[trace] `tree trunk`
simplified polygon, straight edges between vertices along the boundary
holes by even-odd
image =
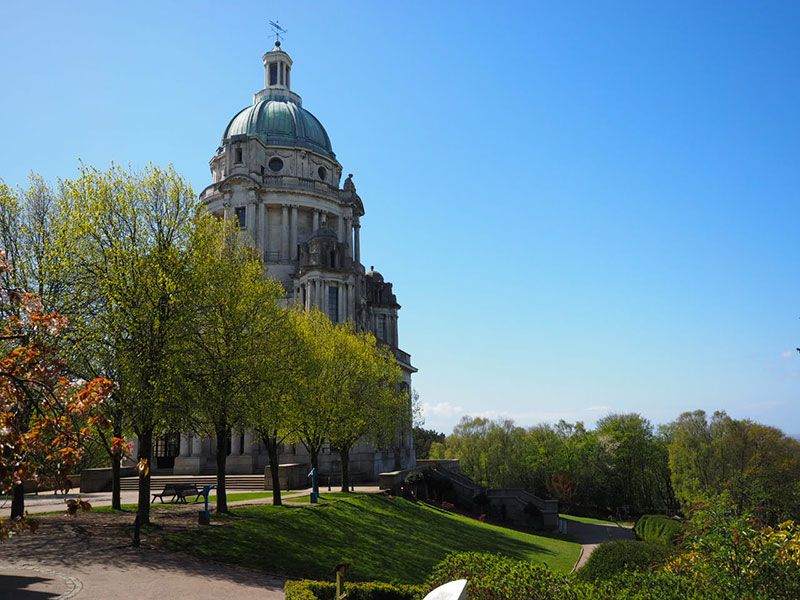
[[[216,511],[219,513],[228,513],[226,490],[226,469],[228,429],[224,429],[218,429],[216,433],[217,449],[216,463],[217,471],[217,502]]]
[[[112,480],[112,510],[121,510],[121,488],[120,484],[121,472],[121,457],[112,455],[111,458]],[[116,437],[122,437],[121,426],[115,424],[113,430],[113,435]]]
[[[279,472],[278,445],[277,440],[268,435],[261,436],[266,446],[270,464],[270,472],[272,481],[273,501],[274,506],[282,506]]]
[[[337,452],[340,454],[341,468],[341,492],[349,492],[349,452],[350,448],[349,447],[337,448]]]
[[[116,456],[112,456],[111,459],[112,481],[112,510],[121,510],[120,472],[121,473],[120,457]]]
[[[137,513],[140,525],[145,525],[150,523],[150,498],[151,494],[150,477],[150,470],[154,467],[150,463],[152,456],[153,429],[150,429],[137,434],[139,445],[138,453],[137,457],[139,461],[146,460],[149,469],[139,472],[138,487],[138,500]]]
[[[20,518],[24,516],[25,509],[24,502],[24,483],[21,483],[14,486],[11,509],[11,519]]]
[[[317,477],[319,478],[318,461],[320,449],[319,447],[315,447],[310,449],[309,450],[312,469],[317,469]]]

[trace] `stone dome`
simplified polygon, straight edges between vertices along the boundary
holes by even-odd
[[[266,145],[297,147],[303,147],[335,159],[327,132],[315,116],[288,97],[271,95],[256,102],[251,106],[240,111],[230,122],[226,128],[222,137],[223,143],[231,137],[237,135],[257,136]]]
[[[365,272],[365,276],[372,278],[375,278],[373,279],[378,282],[382,282],[385,280],[384,279],[381,273],[377,272],[374,267],[375,266],[371,266],[369,271]]]

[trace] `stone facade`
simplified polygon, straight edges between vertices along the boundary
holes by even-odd
[[[285,302],[324,312],[333,322],[352,322],[359,331],[371,331],[381,343],[391,348],[402,370],[404,381],[410,390],[413,368],[409,355],[398,348],[398,303],[391,284],[372,267],[367,272],[361,263],[360,222],[366,211],[350,174],[341,185],[342,169],[334,154],[326,131],[315,117],[303,108],[301,98],[290,89],[291,58],[277,45],[263,56],[266,88],[254,95],[253,105],[240,111],[226,128],[220,145],[210,162],[212,182],[200,195],[200,204],[218,217],[235,221],[247,231],[264,260],[269,275],[281,282],[285,292]],[[410,432],[390,450],[379,450],[360,443],[351,453],[350,469],[355,479],[375,480],[379,472],[412,467],[415,461]],[[249,432],[234,432],[227,464],[229,473],[262,473],[268,459],[262,443]],[[207,472],[215,465],[211,440],[181,436],[173,472],[189,474]],[[325,447],[319,459],[323,478],[339,473],[338,456]],[[301,443],[283,448],[280,463],[311,462]],[[165,465],[172,461],[166,455],[160,462]]]

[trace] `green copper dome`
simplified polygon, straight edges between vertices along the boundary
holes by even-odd
[[[325,155],[335,159],[327,133],[316,117],[286,96],[270,95],[239,112],[227,126],[223,135],[223,143],[231,137],[237,135],[257,136],[267,145],[302,147]]]

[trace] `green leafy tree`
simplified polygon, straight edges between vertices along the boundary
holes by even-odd
[[[418,425],[413,427],[413,433],[414,445],[417,459],[425,459],[432,458],[430,455],[432,444],[436,442],[443,444],[446,438],[446,434],[430,429],[425,429]]]
[[[797,515],[800,508],[800,444],[777,429],[745,420],[735,420],[723,412],[715,412],[709,421],[703,411],[682,414],[670,427],[669,458],[673,484],[679,499],[687,506],[699,498],[728,492],[739,509],[758,509],[764,518],[774,522]]]
[[[172,404],[176,396],[175,349],[181,310],[176,294],[186,270],[187,249],[195,200],[191,187],[170,168],[164,170],[150,165],[142,171],[126,170],[113,166],[106,171],[83,166],[79,178],[62,183],[66,202],[63,218],[74,246],[75,268],[78,274],[76,295],[90,311],[90,318],[84,320],[84,334],[92,342],[85,347],[102,346],[105,359],[95,365],[111,370],[117,385],[113,404],[124,415],[138,441],[139,477],[138,515],[142,524],[150,521],[150,466],[154,436],[169,428],[169,420],[182,417]]]
[[[226,478],[227,445],[234,427],[241,428],[247,423],[248,397],[260,391],[265,368],[260,364],[276,347],[274,340],[281,330],[284,313],[277,305],[282,291],[279,283],[265,276],[263,266],[249,241],[235,224],[219,220],[209,215],[203,215],[197,218],[190,242],[188,266],[184,286],[180,294],[184,310],[178,349],[178,379],[186,386],[183,396],[191,402],[186,410],[196,421],[196,430],[212,435],[216,440],[217,512],[227,512]]]
[[[378,346],[375,337],[369,333],[356,333],[347,324],[333,328],[330,342],[335,346],[333,353],[337,371],[341,369],[344,374],[339,388],[330,392],[338,392],[333,409],[333,416],[327,436],[332,447],[340,456],[342,475],[341,488],[343,492],[349,491],[349,454],[354,445],[363,438],[371,438],[380,446],[385,446],[398,434],[409,429],[411,425],[411,415],[409,397],[401,384],[401,371],[390,351],[386,348]]]

